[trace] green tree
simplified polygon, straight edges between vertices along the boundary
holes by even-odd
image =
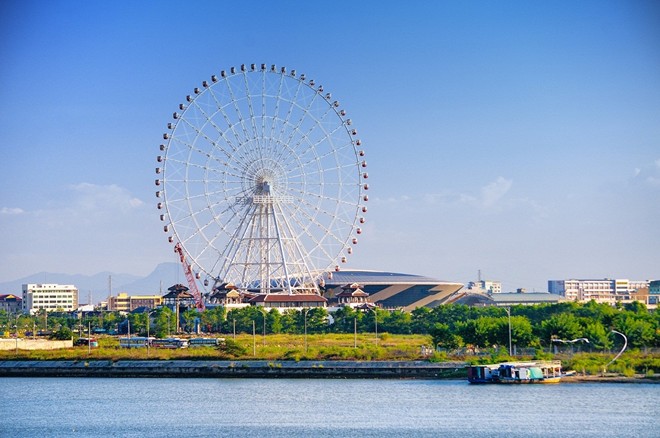
[[[629,348],[641,348],[647,346],[653,345],[656,337],[656,329],[651,322],[644,319],[634,317],[626,314],[624,317],[617,320],[616,326],[616,330],[627,336]]]
[[[531,322],[524,316],[511,316],[511,344],[520,347],[528,347],[538,343],[538,339],[534,336]],[[508,347],[509,337],[509,319],[508,316],[499,318],[496,342],[499,345]]]
[[[51,335],[51,339],[60,340],[69,340],[73,338],[73,333],[71,329],[67,326],[61,326],[60,328]]]
[[[411,332],[415,334],[428,334],[433,326],[431,321],[432,317],[432,312],[430,308],[424,307],[417,307],[410,313],[411,317]]]
[[[431,328],[430,333],[434,347],[443,348],[449,350],[453,350],[459,348],[462,344],[463,341],[460,336],[454,333],[447,324],[437,323]]]
[[[379,331],[392,333],[395,334],[410,334],[412,325],[412,317],[410,313],[402,310],[394,310],[386,313],[382,324],[380,323]]]
[[[277,334],[282,332],[282,314],[276,309],[271,309],[268,313],[266,317],[266,322],[268,329],[267,329],[269,333],[273,333]]]
[[[215,307],[206,309],[200,314],[201,324],[207,332],[213,332],[215,333],[220,332],[226,320],[226,309],[220,305]]]
[[[176,328],[175,314],[169,307],[163,306],[155,310],[154,315],[154,336],[160,338],[164,338],[170,335],[175,332]]]
[[[294,333],[298,333],[298,312],[293,309],[286,309],[282,314],[280,320],[281,328],[282,332],[290,334]]]
[[[479,317],[479,318],[466,321],[465,323],[457,323],[457,327],[461,336],[466,344],[470,344],[480,347],[487,347],[500,344],[498,337],[501,323],[498,318],[490,317]]]
[[[557,339],[570,340],[584,336],[583,335],[583,329],[577,317],[571,313],[561,313],[552,316],[547,320],[542,322],[541,327],[542,339],[550,341],[550,340],[555,338]]]
[[[612,348],[612,341],[610,337],[608,332],[600,321],[592,321],[594,322],[589,322],[585,325],[584,334],[589,341],[591,347],[597,350],[608,350]]]
[[[326,309],[321,307],[315,307],[307,310],[303,309],[297,313],[297,333],[304,333],[305,319],[305,312],[307,312],[306,318],[307,320],[307,333],[322,333],[327,332],[329,327],[328,322],[328,313]]]
[[[186,310],[180,315],[183,320],[184,326],[184,330],[191,333],[195,331],[196,325],[199,320],[200,322],[200,313],[195,308],[191,308]]]
[[[357,312],[352,308],[348,306],[345,306],[338,309],[330,315],[332,323],[330,328],[333,332],[338,333],[353,333],[354,327],[354,321],[357,317]]]

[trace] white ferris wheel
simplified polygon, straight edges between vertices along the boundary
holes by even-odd
[[[365,192],[368,188],[365,155],[355,128],[338,101],[320,85],[293,70],[264,64],[251,64],[223,71],[204,82],[189,95],[174,114],[164,138],[156,169],[160,215],[169,240],[182,250],[197,278],[205,277],[204,285],[230,283],[239,288],[266,293],[317,293],[325,273],[339,270],[358,242],[368,198]]]

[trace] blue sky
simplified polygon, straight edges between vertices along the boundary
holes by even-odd
[[[252,62],[287,66],[314,78],[339,99],[360,132],[368,157],[371,189],[368,218],[360,243],[346,268],[388,270],[432,276],[442,280],[465,282],[475,279],[480,268],[485,278],[503,281],[504,289],[547,290],[547,279],[576,278],[660,279],[660,7],[656,1],[439,2],[131,1],[8,1],[0,2],[0,226],[4,242],[0,257],[0,282],[43,271],[90,275],[103,271],[146,275],[160,262],[176,260],[155,208],[155,156],[167,122],[187,93],[220,70]]]

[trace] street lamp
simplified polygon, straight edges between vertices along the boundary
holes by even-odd
[[[307,337],[307,315],[310,308],[305,308],[307,309],[303,309],[304,317],[304,342],[305,352],[306,354],[308,350]]]
[[[263,342],[263,346],[265,349],[266,343],[266,313],[267,313],[265,309],[261,309],[263,314],[263,339],[262,337]]]
[[[512,356],[512,339],[511,322],[511,318],[510,307],[506,307],[505,309],[507,313],[508,317],[508,330],[509,350],[509,356]]]
[[[615,330],[611,330],[611,332],[619,335],[623,337],[624,341],[624,343],[623,347],[619,353],[609,362],[606,364],[603,370],[603,373],[606,373],[607,367],[613,363],[614,361],[618,359],[625,350],[627,346],[627,337],[622,333]]]
[[[256,341],[255,320],[252,320],[253,330],[253,356],[256,357]]]
[[[374,308],[369,308],[369,310],[374,312],[374,316],[375,330],[376,343],[378,343],[378,330],[377,311],[377,307],[372,307]]]

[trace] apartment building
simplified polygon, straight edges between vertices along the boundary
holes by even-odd
[[[163,297],[159,295],[129,295],[126,293],[119,293],[118,295],[109,297],[107,305],[108,310],[113,311],[123,311],[127,312],[132,311],[140,307],[155,308],[163,304]]]
[[[34,314],[42,309],[50,312],[55,311],[60,311],[69,312],[78,308],[78,289],[73,285],[45,284],[22,284],[22,309],[24,313]]]
[[[549,292],[563,297],[567,300],[583,302],[594,300],[597,302],[613,304],[619,301],[627,301],[632,299],[638,289],[648,288],[649,284],[649,280],[636,281],[625,279],[568,279],[566,280],[548,280],[548,287]]]

